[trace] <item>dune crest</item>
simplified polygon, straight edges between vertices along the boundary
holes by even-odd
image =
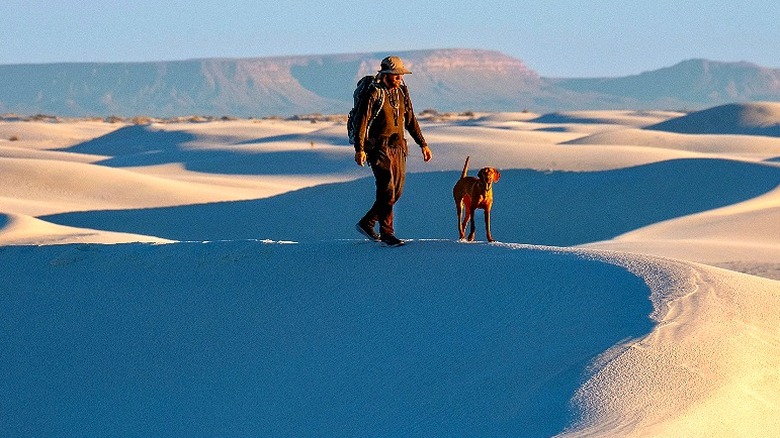
[[[580,388],[573,402],[582,410],[581,423],[561,436],[772,436],[780,427],[780,384],[774,372],[780,365],[776,332],[780,318],[780,298],[777,281],[751,278],[740,274],[699,265],[668,262],[666,272],[671,274],[678,290],[688,292],[683,295],[659,300],[666,306],[653,333],[613,355],[606,353],[594,376]]]
[[[780,137],[780,102],[754,102],[752,103],[729,104],[699,111],[650,126],[646,129],[658,130],[681,133],[704,134],[730,134],[753,135]]]
[[[15,214],[0,214],[0,245],[47,245],[71,243],[101,243],[108,244],[129,242],[127,241],[154,243],[170,243],[170,240],[155,237],[126,233],[121,233],[64,226],[50,223],[30,216]]]

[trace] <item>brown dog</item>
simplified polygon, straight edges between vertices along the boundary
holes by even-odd
[[[470,221],[470,232],[468,236],[468,241],[473,241],[475,237],[475,223],[474,214],[476,209],[483,209],[486,228],[486,236],[489,243],[494,241],[491,231],[490,214],[493,202],[492,184],[500,180],[500,173],[497,169],[490,167],[482,168],[478,173],[478,178],[467,176],[469,160],[467,156],[461,177],[454,186],[453,192],[458,220],[459,239],[464,239],[466,224]],[[461,217],[465,207],[465,217]]]

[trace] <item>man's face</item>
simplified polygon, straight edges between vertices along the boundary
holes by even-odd
[[[383,74],[383,80],[385,84],[388,88],[396,88],[400,87],[401,83],[402,83],[403,75],[397,74]]]

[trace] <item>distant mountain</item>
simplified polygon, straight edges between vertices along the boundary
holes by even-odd
[[[138,63],[79,63],[0,65],[0,113],[47,114],[66,116],[128,116],[143,115],[163,117],[193,115],[255,117],[317,113],[342,114],[350,109],[353,86],[362,75],[375,73],[385,53],[236,59],[215,59]],[[412,91],[415,110],[432,109],[443,111],[516,111],[525,109],[542,112],[582,109],[696,109],[723,103],[780,99],[780,71],[745,63],[724,63],[702,60],[686,61],[672,67],[621,78],[564,79],[542,77],[519,60],[494,51],[462,49],[398,52],[413,73],[405,78]]]
[[[0,66],[0,111],[26,113],[51,113],[64,116],[113,115],[127,116],[136,115],[166,116],[196,114],[244,116],[301,110],[318,110],[332,107],[336,103],[305,88],[291,73],[293,69],[305,67],[308,61],[297,58],[223,60],[217,59],[146,63],[92,63]]]
[[[548,80],[552,85],[579,94],[593,95],[595,100],[622,102],[626,106],[662,108],[667,107],[677,108],[686,107],[699,108],[735,102],[766,101],[780,100],[780,69],[772,69],[745,62],[728,63],[711,61],[702,59],[695,59],[682,62],[670,67],[626,77],[610,78],[573,79]]]

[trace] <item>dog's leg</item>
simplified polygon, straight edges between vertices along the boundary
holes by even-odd
[[[464,211],[464,215],[463,219],[461,223],[462,236],[461,239],[465,239],[466,238],[465,234],[466,228],[471,218],[469,211],[470,211],[467,207]]]
[[[467,210],[470,226],[470,231],[468,237],[468,241],[474,241],[475,237],[476,228],[475,225],[475,209],[470,207]]]
[[[459,200],[456,200],[457,223],[459,234],[459,240],[463,240],[465,236],[465,225],[461,223],[461,218],[463,210],[463,202]]]
[[[491,229],[491,206],[487,206],[484,210],[484,216],[486,229],[486,233],[487,239],[489,242],[493,242],[494,240],[492,236]]]
[[[461,238],[462,240],[466,238],[465,232],[468,225],[471,220],[472,215],[470,207],[468,205],[464,205],[464,211],[463,209],[464,215],[461,222],[460,221]]]

